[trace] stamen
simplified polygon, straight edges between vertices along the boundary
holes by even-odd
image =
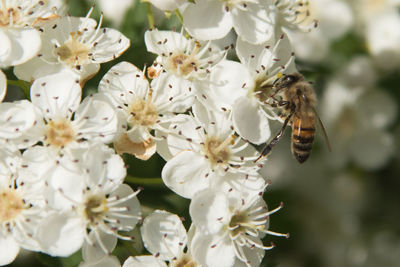
[[[289,238],[290,234],[288,233],[281,233],[268,230],[265,230],[261,231],[267,234],[280,237],[284,237]]]
[[[216,154],[217,154],[227,147],[228,145],[232,143],[232,141],[236,139],[236,136],[232,134],[233,135],[231,135],[226,139],[218,146],[215,148],[213,152]]]

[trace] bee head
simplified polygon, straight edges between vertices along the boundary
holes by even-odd
[[[285,88],[289,87],[295,83],[302,79],[302,77],[301,75],[296,73],[292,73],[292,74],[285,75],[276,83],[276,87],[281,88]]]

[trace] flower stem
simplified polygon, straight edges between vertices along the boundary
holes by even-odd
[[[30,83],[22,80],[7,80],[7,83],[10,85],[16,86],[21,88],[23,91],[26,99],[27,97],[27,100],[30,96]]]
[[[143,178],[135,177],[128,175],[127,175],[125,179],[126,182],[131,184],[142,185],[163,185],[163,180],[160,178]]]
[[[182,25],[183,23],[183,17],[179,10],[180,9],[176,9],[174,12],[177,17],[181,23]]]
[[[152,5],[149,3],[147,3],[147,15],[150,28],[153,29],[154,27],[154,17],[152,9]]]

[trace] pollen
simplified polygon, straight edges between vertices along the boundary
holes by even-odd
[[[185,76],[196,70],[198,65],[194,56],[193,55],[189,55],[182,53],[175,53],[169,58],[167,67],[174,72],[183,76]]]
[[[70,66],[76,66],[84,64],[89,58],[90,48],[85,44],[80,41],[79,38],[83,33],[79,32],[71,32],[69,40],[59,47],[56,48],[55,52],[59,59],[65,63]]]
[[[48,128],[46,136],[46,143],[56,147],[62,147],[74,140],[75,135],[73,130],[71,126],[67,121],[63,120],[58,120],[60,121],[50,121],[48,124]]]
[[[196,267],[197,265],[197,263],[190,258],[185,254],[185,255],[175,262],[173,260],[170,265],[170,266],[175,267]]]
[[[0,223],[11,221],[17,217],[20,214],[24,207],[24,201],[15,191],[7,190],[0,193]]]
[[[158,115],[156,107],[152,104],[151,99],[152,101],[152,90],[149,90],[149,95],[148,93],[147,99],[144,100],[140,98],[135,98],[129,106],[128,111],[130,114],[128,121],[131,126],[136,125],[145,126],[147,127],[153,125],[157,122],[158,118]]]
[[[213,165],[218,164],[226,164],[229,160],[231,155],[229,147],[232,143],[235,137],[233,135],[229,137],[226,140],[222,141],[218,138],[212,137],[207,138],[204,144],[204,150],[205,154],[208,159]]]
[[[10,8],[6,10],[0,10],[0,27],[5,27],[10,26],[15,24],[19,21],[20,17],[20,14],[17,9],[11,8]]]
[[[255,84],[254,91],[254,92],[259,100],[259,101],[264,102],[268,100],[269,99],[272,92],[273,86],[273,84],[267,82],[263,79],[257,79]]]
[[[87,198],[85,205],[84,214],[86,219],[90,221],[92,223],[103,221],[103,218],[108,211],[107,200],[103,195],[103,197],[95,195],[96,196],[91,196]]]

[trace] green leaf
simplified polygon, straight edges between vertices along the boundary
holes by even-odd
[[[22,89],[24,93],[25,97],[25,98],[29,99],[30,97],[30,87],[32,85],[28,82],[21,80],[9,80],[7,81],[8,85],[11,85],[16,86]]]

